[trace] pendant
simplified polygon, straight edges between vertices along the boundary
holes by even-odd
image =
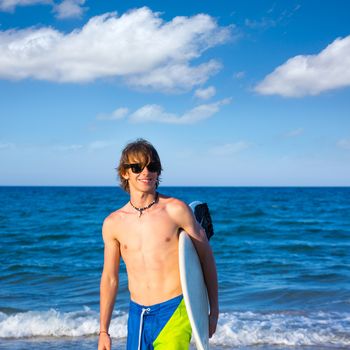
[[[140,218],[142,214],[142,210],[139,211],[139,216],[138,217]]]

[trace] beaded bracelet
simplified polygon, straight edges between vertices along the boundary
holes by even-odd
[[[109,336],[111,335],[106,331],[101,331],[100,330],[99,335],[101,335],[101,333],[105,333]]]

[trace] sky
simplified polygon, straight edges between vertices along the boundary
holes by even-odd
[[[115,170],[123,147],[138,138],[147,139],[157,148],[164,168],[161,185],[168,186],[350,186],[350,2],[346,0],[263,1],[255,0],[148,1],[30,0],[0,0],[0,185],[113,186],[119,184]]]

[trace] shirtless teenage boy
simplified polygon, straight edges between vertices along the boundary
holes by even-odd
[[[122,188],[130,194],[130,201],[118,210],[110,214],[104,221],[102,231],[104,243],[104,264],[100,287],[100,332],[98,350],[111,350],[111,342],[108,330],[117,292],[120,257],[124,260],[126,266],[131,300],[129,312],[127,350],[149,349],[164,350],[184,350],[189,348],[191,329],[183,299],[179,273],[178,252],[178,235],[181,228],[190,235],[200,258],[207,286],[210,306],[209,325],[209,337],[215,332],[218,319],[218,289],[216,268],[213,254],[204,231],[196,221],[189,207],[180,200],[162,195],[157,192],[162,167],[157,151],[147,140],[139,139],[126,146],[122,152],[118,170]]]

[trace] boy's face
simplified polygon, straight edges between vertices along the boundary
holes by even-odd
[[[128,180],[130,191],[134,190],[142,192],[147,192],[154,191],[155,189],[158,177],[157,164],[151,161],[146,167],[143,162],[132,156],[129,160],[128,166],[124,175],[124,178]]]

